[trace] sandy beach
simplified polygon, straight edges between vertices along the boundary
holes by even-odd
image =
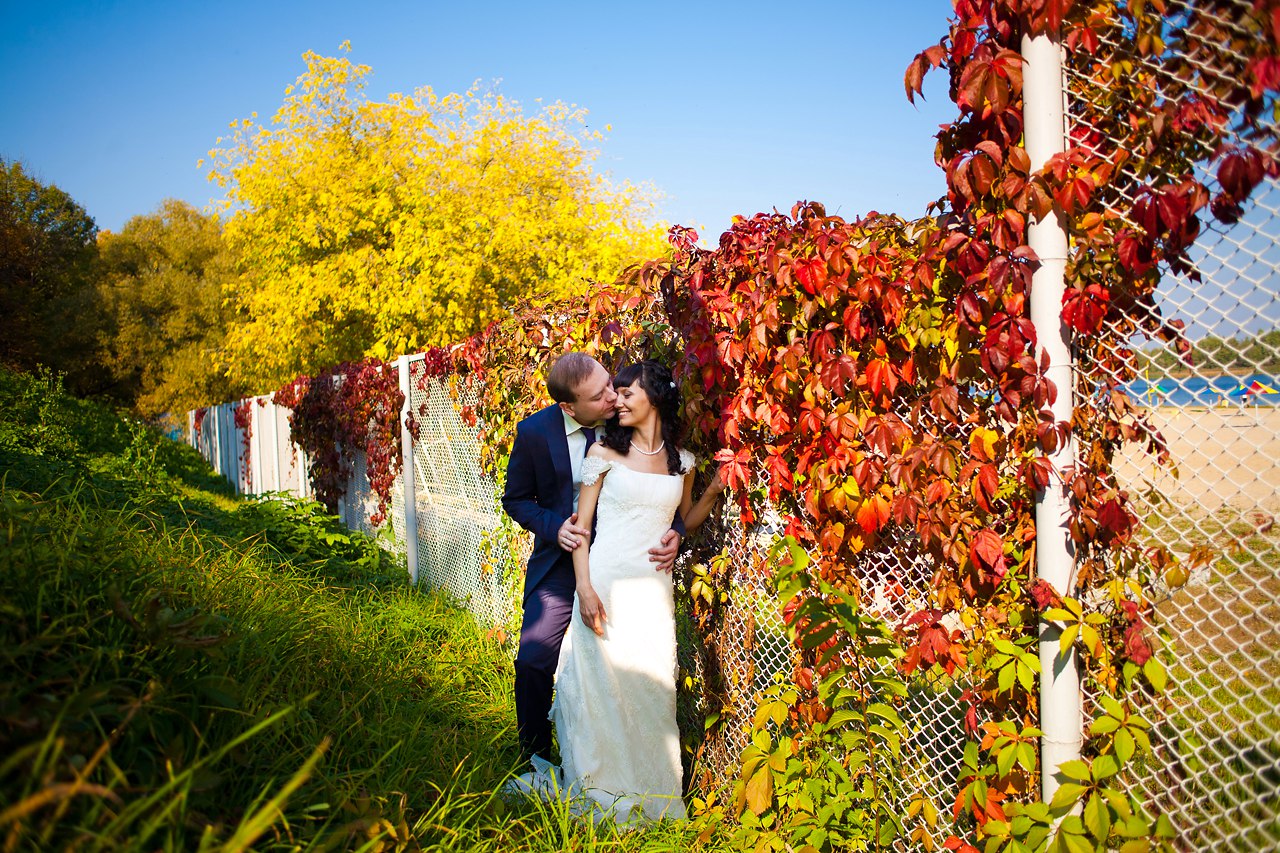
[[[1280,512],[1280,407],[1266,405],[1223,407],[1161,407],[1152,410],[1152,420],[1169,445],[1172,465],[1160,466],[1141,448],[1130,444],[1117,462],[1117,477],[1128,490],[1145,492],[1154,487],[1165,497],[1177,505],[1195,505],[1211,513],[1225,506],[1243,510],[1261,509],[1271,513]]]

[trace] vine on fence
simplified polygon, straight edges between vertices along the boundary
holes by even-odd
[[[234,423],[241,435],[242,455],[245,477],[246,491],[252,491],[252,476],[253,478],[251,455],[253,424],[252,399],[244,399],[233,405],[233,417]]]
[[[196,436],[203,437],[203,424],[210,410],[208,407],[195,409],[193,420],[193,425]]]
[[[274,394],[274,402],[292,409],[289,419],[293,441],[310,456],[309,474],[317,499],[333,513],[352,475],[356,451],[363,452],[370,486],[378,500],[378,509],[369,519],[375,526],[384,522],[391,499],[391,491],[402,465],[400,416],[404,402],[394,365],[375,359],[344,363],[314,377],[300,376]],[[408,428],[416,436],[417,424],[411,417]]]

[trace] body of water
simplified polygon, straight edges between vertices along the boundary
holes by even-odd
[[[1260,405],[1275,406],[1280,405],[1280,393],[1271,394],[1243,393],[1242,388],[1248,388],[1256,382],[1280,392],[1280,377],[1261,373],[1223,375],[1210,377],[1192,376],[1181,378],[1164,378],[1157,380],[1136,380],[1123,386],[1128,396],[1142,406],[1217,406],[1225,403],[1229,405]]]

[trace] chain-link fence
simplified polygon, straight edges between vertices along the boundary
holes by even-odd
[[[1280,184],[1269,178],[1259,185],[1236,223],[1225,225],[1204,209],[1201,232],[1189,256],[1200,277],[1165,271],[1150,319],[1166,325],[1182,320],[1191,351],[1180,355],[1177,346],[1111,328],[1115,350],[1139,378],[1098,373],[1077,376],[1078,394],[1085,396],[1119,384],[1163,436],[1171,457],[1167,465],[1136,443],[1129,446],[1115,472],[1145,524],[1145,540],[1177,553],[1181,566],[1166,574],[1158,627],[1171,638],[1169,689],[1147,713],[1154,750],[1144,767],[1124,782],[1171,820],[1184,849],[1262,850],[1280,847],[1280,530],[1273,523],[1280,506]],[[1069,137],[1079,144],[1106,139],[1099,149],[1131,151],[1121,110],[1107,94],[1117,72],[1157,89],[1159,104],[1223,103],[1223,94],[1248,78],[1248,49],[1261,34],[1245,25],[1256,3],[1169,3],[1163,53],[1135,51],[1125,28],[1101,29],[1102,50],[1068,54],[1065,81]],[[1125,162],[1108,203],[1117,211],[1128,210],[1148,186],[1177,177],[1137,171],[1138,159]],[[1228,145],[1250,145],[1249,136],[1276,138],[1275,103],[1268,102],[1255,129],[1246,129],[1238,109],[1228,115]],[[1221,190],[1206,147],[1194,175],[1217,197]]]

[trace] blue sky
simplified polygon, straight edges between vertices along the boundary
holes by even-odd
[[[942,74],[928,79],[926,103],[908,104],[902,90],[902,73],[914,54],[943,36],[951,7],[947,0],[733,3],[297,2],[83,0],[0,2],[0,157],[22,160],[34,175],[69,192],[104,229],[119,230],[130,216],[152,212],[166,196],[204,206],[215,193],[196,165],[235,118],[274,113],[286,88],[302,71],[304,50],[335,55],[342,41],[351,40],[351,60],[373,67],[368,93],[375,99],[428,84],[440,92],[465,90],[474,80],[492,81],[532,112],[535,99],[575,103],[589,109],[592,127],[611,125],[597,166],[618,179],[652,182],[665,195],[660,212],[666,221],[703,225],[704,241],[729,225],[730,217],[814,199],[848,218],[874,210],[915,216],[944,191],[943,173],[933,164],[933,133],[954,115]]]

